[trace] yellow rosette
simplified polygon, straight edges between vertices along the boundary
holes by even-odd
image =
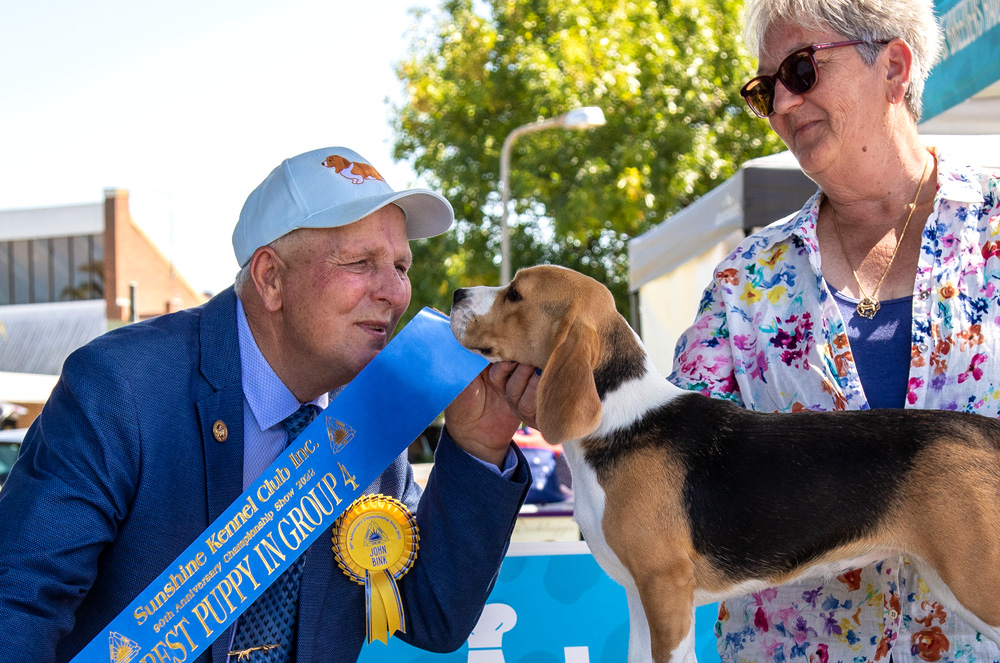
[[[405,617],[396,581],[405,575],[415,561],[419,544],[419,534],[413,515],[403,503],[389,496],[378,494],[358,498],[333,525],[333,550],[338,565],[348,577],[365,587],[367,616],[367,643],[379,640],[384,643],[398,630],[406,633]]]

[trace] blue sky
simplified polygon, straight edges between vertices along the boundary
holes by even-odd
[[[371,160],[395,189],[414,184],[414,175],[406,164],[392,164],[388,97],[397,102],[402,92],[392,66],[404,57],[412,24],[411,6],[434,6],[421,0],[349,2],[342,0],[170,0],[38,0],[5,4],[0,27],[0,210],[101,201],[105,187],[130,190],[132,217],[197,289],[217,292],[230,284],[237,268],[231,245],[231,232],[246,196],[283,158],[324,146],[347,145]]]

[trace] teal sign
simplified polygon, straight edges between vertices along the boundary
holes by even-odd
[[[464,646],[451,654],[434,654],[410,646],[393,637],[387,646],[377,641],[363,648],[359,663],[620,663],[627,660],[629,621],[625,591],[600,568],[584,544],[530,544],[541,554],[519,555],[513,552],[505,559],[497,581],[475,630]],[[699,663],[719,663],[714,628],[717,620],[718,604],[698,607],[696,614],[696,653]],[[565,550],[567,546],[580,552],[573,554],[544,554],[546,548]],[[517,551],[519,546],[513,543],[512,550]]]
[[[923,120],[927,120],[960,103],[996,81],[1000,80],[1000,0],[938,0],[935,4],[935,10],[944,31],[945,42],[941,61],[933,68],[925,88],[923,98]]]

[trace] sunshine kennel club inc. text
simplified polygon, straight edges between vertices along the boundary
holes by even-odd
[[[139,626],[151,620],[152,630],[162,638],[139,659],[139,663],[182,663],[200,648],[197,642],[217,637],[217,630],[229,623],[269,585],[269,579],[284,570],[286,560],[306,544],[309,536],[330,526],[337,507],[344,500],[337,495],[338,479],[330,471],[317,478],[314,468],[304,466],[317,447],[310,439],[286,455],[292,466],[277,466],[253,493],[244,495],[242,505],[223,527],[208,533],[204,540],[207,550],[200,550],[186,562],[178,564],[162,588],[134,609],[133,616]],[[344,485],[357,490],[357,482],[344,465],[338,463]]]

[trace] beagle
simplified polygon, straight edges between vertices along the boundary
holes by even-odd
[[[384,181],[384,179],[373,166],[360,162],[352,162],[346,158],[340,155],[329,155],[321,164],[329,168],[334,168],[337,173],[346,178],[351,180],[353,184],[361,184],[368,179],[372,179]],[[347,170],[349,166],[351,170]]]
[[[985,417],[944,411],[890,410],[780,414],[754,412],[671,385],[654,367],[637,336],[617,312],[610,292],[599,282],[569,269],[548,265],[522,269],[507,287],[467,287],[454,292],[451,327],[460,344],[492,361],[513,361],[542,368],[537,397],[536,424],[548,443],[562,443],[573,475],[576,519],[599,565],[626,589],[630,619],[629,661],[694,661],[693,607],[810,576],[829,577],[903,552],[912,558],[935,594],[988,638],[1000,643],[1000,421]],[[810,477],[808,492],[801,488],[804,474]]]

